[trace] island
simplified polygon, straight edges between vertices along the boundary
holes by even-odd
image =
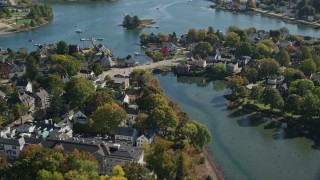
[[[139,17],[138,16],[134,16],[132,17],[129,15],[125,15],[124,19],[121,25],[122,26],[128,29],[141,29],[146,27],[151,28],[160,28],[157,26],[152,26],[150,25],[157,23],[150,19],[139,19]]]

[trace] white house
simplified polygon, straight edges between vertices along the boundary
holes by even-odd
[[[136,146],[139,147],[143,147],[144,144],[150,144],[152,143],[155,136],[155,133],[154,132],[150,132],[146,134],[144,134],[142,135],[137,138],[137,141]]]
[[[29,81],[17,81],[16,86],[18,92],[21,93],[28,92],[32,92],[33,90],[32,83]]]
[[[115,142],[119,144],[125,145],[129,145],[133,146],[136,141],[137,137],[137,130],[131,127],[118,127],[115,136]]]
[[[2,153],[9,159],[17,159],[19,156],[20,152],[23,148],[25,144],[25,141],[23,137],[22,137],[18,139],[10,139],[0,138],[0,153]]]

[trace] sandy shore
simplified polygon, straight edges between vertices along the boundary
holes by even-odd
[[[14,33],[9,31],[11,30],[14,28],[12,26],[2,22],[0,22],[0,35],[3,35],[11,33]]]
[[[206,167],[207,167],[209,172],[208,173],[208,174],[212,174],[212,178],[217,180],[221,180],[225,179],[222,177],[224,177],[221,171],[222,170],[218,168],[218,166],[215,161],[213,156],[209,153],[207,149],[204,149],[203,154],[206,159]]]

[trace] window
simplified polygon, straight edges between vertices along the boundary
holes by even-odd
[[[12,146],[12,149],[16,149],[16,146]]]
[[[15,155],[16,153],[16,151],[14,151],[11,153]]]

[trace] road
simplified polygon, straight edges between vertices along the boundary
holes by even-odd
[[[180,63],[178,62],[187,58],[184,56],[179,57],[181,56],[166,60],[165,60],[149,64],[145,64],[133,67],[121,68],[112,68],[111,70],[105,71],[103,72],[101,76],[101,80],[104,80],[105,76],[108,75],[111,77],[112,77],[117,74],[127,74],[135,69],[153,69],[161,66],[165,66],[176,65]]]

